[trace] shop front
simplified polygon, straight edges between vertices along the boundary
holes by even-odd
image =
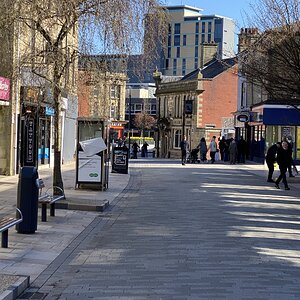
[[[254,131],[261,131],[261,135],[265,141],[265,150],[273,144],[279,141],[282,141],[283,137],[286,137],[291,144],[293,149],[293,156],[294,160],[300,162],[300,112],[299,108],[292,107],[292,106],[276,104],[267,104],[265,103],[252,107],[252,111],[251,113],[259,122],[253,122],[248,124],[253,127]]]

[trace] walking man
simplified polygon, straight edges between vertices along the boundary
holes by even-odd
[[[278,143],[272,145],[267,151],[266,157],[266,161],[268,168],[269,169],[267,182],[275,182],[272,177],[273,177],[274,169],[274,164],[276,161],[276,157],[278,149],[281,147],[281,143],[280,142],[276,142]]]
[[[285,187],[285,190],[290,190],[287,183],[286,174],[290,160],[290,156],[287,142],[282,142],[281,147],[278,149],[277,154],[277,162],[279,166],[280,171],[280,175],[279,176],[275,182],[275,186],[278,190],[280,188],[279,185],[281,179]]]

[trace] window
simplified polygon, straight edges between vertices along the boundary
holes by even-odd
[[[186,60],[184,57],[182,60],[182,75],[184,76],[186,73]]]
[[[202,22],[202,33],[205,33],[205,26],[206,28],[205,22]]]
[[[175,130],[174,137],[174,148],[180,148],[181,136],[181,130]]]
[[[195,29],[196,34],[199,33],[199,23],[198,22],[194,25],[196,26]]]
[[[168,55],[167,53],[168,56],[166,57],[170,58],[171,56],[171,47],[168,47]]]
[[[119,98],[120,96],[120,86],[114,85],[112,85],[111,88],[111,97],[112,99]]]
[[[169,59],[166,59],[166,64],[165,67],[167,71],[169,68]]]
[[[174,38],[174,46],[180,46],[180,35],[175,35]]]
[[[201,39],[202,41],[200,42],[204,43],[205,41],[205,33],[202,33],[201,35]]]
[[[186,42],[187,36],[185,35],[183,35],[183,46],[186,46]]]
[[[211,42],[211,34],[208,34],[207,37],[208,44],[209,43]]]
[[[211,33],[212,29],[212,22],[208,22],[208,32]]]
[[[198,69],[198,58],[195,58],[194,63],[194,69]]]
[[[151,104],[151,113],[152,115],[156,115],[156,109],[157,111],[156,107],[156,104]]]
[[[142,112],[142,104],[134,104],[134,113],[138,113]]]
[[[177,59],[173,59],[173,75],[176,75],[177,65]]]
[[[197,33],[195,36],[195,45],[198,45],[199,43],[199,36]]]
[[[177,47],[176,52],[176,57],[179,58],[180,56],[180,47]]]
[[[175,23],[174,26],[174,33],[175,35],[180,34],[180,28],[181,24],[179,23]]]
[[[199,50],[197,45],[195,48],[195,57],[196,57],[200,56],[198,55],[199,53],[198,54]]]
[[[168,47],[172,46],[171,45],[171,35],[169,33],[168,38]]]

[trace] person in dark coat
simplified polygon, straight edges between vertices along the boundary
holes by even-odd
[[[287,137],[283,137],[282,141],[287,143],[288,147],[288,151],[290,158],[288,166],[289,177],[295,177],[292,172],[293,156],[293,148],[291,143],[289,142]]]
[[[245,163],[246,156],[247,152],[247,142],[242,138],[244,137],[240,137],[240,138],[237,143],[238,157],[238,162],[241,163]]]
[[[219,146],[220,158],[223,162],[224,160],[224,154],[226,146],[226,141],[224,135],[220,141],[219,142]]]
[[[189,145],[187,139],[186,141],[186,137],[185,135],[183,139],[180,143],[181,153],[181,157],[182,165],[185,165],[186,161],[187,152],[189,151]]]
[[[274,164],[276,161],[276,157],[278,149],[281,147],[281,143],[280,142],[276,142],[278,143],[272,145],[267,151],[266,157],[266,161],[268,168],[269,169],[267,182],[275,182],[272,177],[273,177],[274,169]]]
[[[137,155],[139,148],[139,146],[136,141],[135,141],[132,146],[133,152],[133,158],[136,159],[137,159]]]
[[[290,162],[290,156],[287,142],[283,142],[282,141],[281,146],[277,151],[277,162],[279,166],[280,174],[276,181],[275,182],[275,186],[278,190],[280,188],[279,185],[281,179],[285,187],[285,190],[290,190],[290,189],[287,182],[286,175],[287,170]]]

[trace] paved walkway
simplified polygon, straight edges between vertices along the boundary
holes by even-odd
[[[122,174],[110,173],[109,189],[103,192],[99,191],[83,190],[75,189],[75,164],[64,165],[62,169],[66,198],[75,208],[83,210],[74,210],[56,209],[56,217],[49,217],[49,209],[47,218],[48,222],[41,222],[40,210],[39,208],[38,228],[35,234],[26,235],[17,233],[12,227],[9,231],[9,248],[0,248],[0,300],[9,295],[21,284],[26,285],[30,275],[30,282],[34,281],[45,268],[89,225],[102,212],[96,212],[97,208],[107,201],[111,203],[122,191],[126,187],[130,176],[127,174]],[[14,215],[17,202],[17,188],[18,176],[9,176],[11,177],[0,176],[0,212],[1,216]],[[39,177],[44,179],[46,186],[51,186],[52,179],[52,169],[47,168],[39,170]]]
[[[194,299],[300,299],[300,259],[299,227],[300,223],[299,182],[293,179],[290,191],[276,190],[273,185],[266,183],[265,167],[257,165],[238,165],[234,166],[218,164],[212,165],[206,164],[181,166],[178,161],[167,160],[140,160],[131,162],[131,175],[129,183],[123,192],[115,198],[109,210],[100,215],[94,217],[81,233],[74,239],[32,283],[31,288],[19,299]]]

